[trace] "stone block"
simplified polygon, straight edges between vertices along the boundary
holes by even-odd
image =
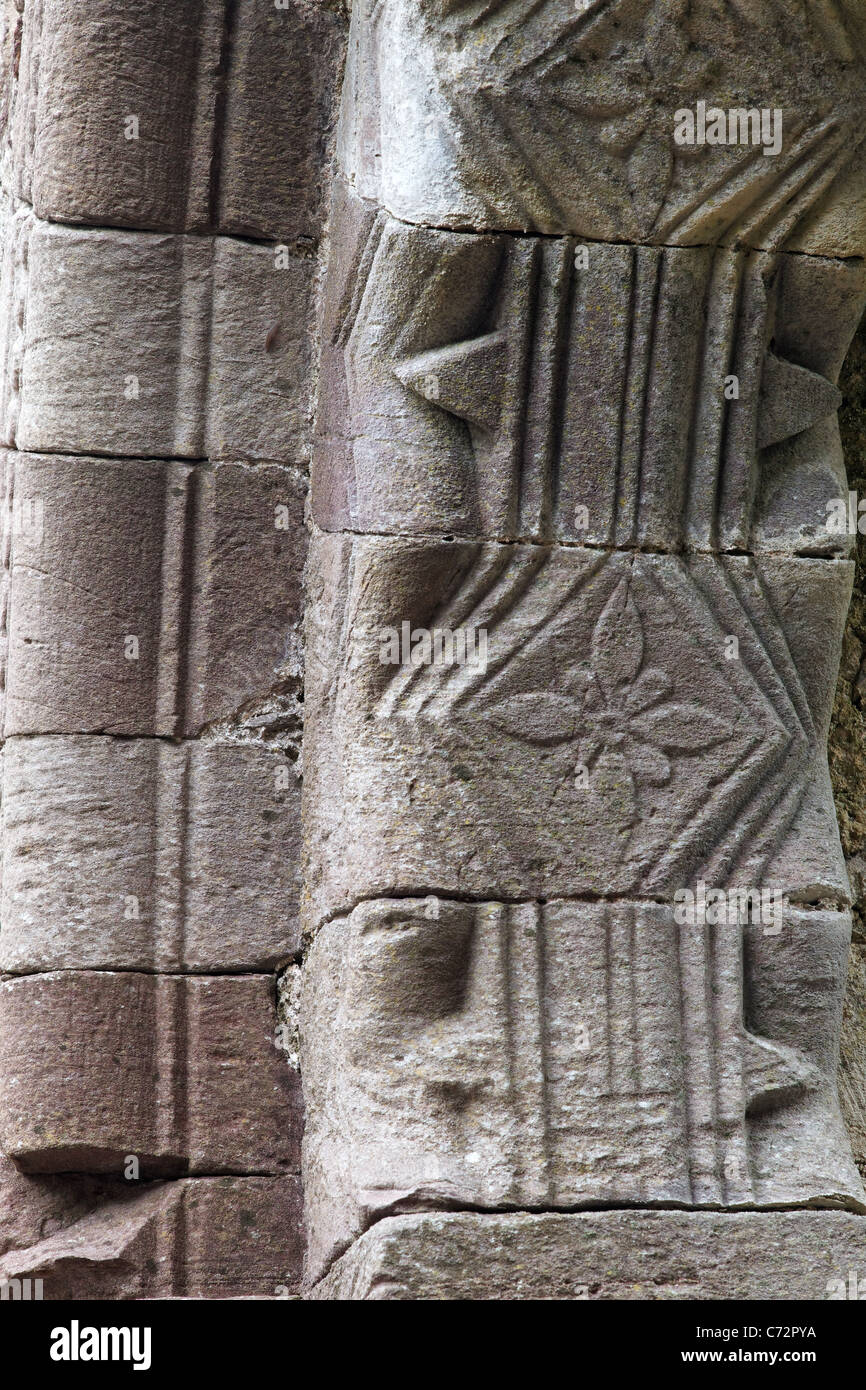
[[[194,558],[187,658],[185,730],[187,734],[253,706],[299,693],[303,674],[303,577],[308,541],[304,518],[307,481],[299,470],[276,466],[220,465],[199,474],[192,548]]]
[[[47,1301],[97,1299],[292,1297],[299,1287],[303,1254],[302,1197],[299,1178],[205,1178],[153,1184],[103,1182],[81,1177],[35,1177],[20,1174],[4,1159],[0,1187],[5,1237],[0,1258],[0,1280],[41,1281],[41,1296]]]
[[[251,744],[173,744],[156,740],[56,737],[13,739],[6,744],[3,791],[3,875],[0,959],[4,971],[104,969],[174,971],[266,970],[291,957],[298,947],[297,901],[300,824],[296,775],[282,752]]]
[[[788,908],[775,921],[682,922],[663,903],[460,903],[432,897],[368,901],[321,928],[306,963],[302,1063],[308,1120],[304,1139],[311,1270],[316,1274],[357,1234],[386,1213],[433,1207],[541,1209],[610,1206],[752,1207],[826,1203],[866,1210],[866,1197],[851,1156],[836,1092],[839,1029],[850,931],[849,914]]]
[[[41,733],[189,734],[300,678],[301,577],[306,550],[303,479],[294,471],[274,466],[219,465],[209,470],[151,460],[116,460],[8,453],[4,457],[11,571],[5,735]]]
[[[866,303],[866,272],[862,262],[826,261],[721,248],[666,248],[461,234],[400,224],[341,190],[335,199],[335,252],[329,273],[313,479],[313,516],[323,529],[567,542],[672,550],[765,550],[846,553],[851,539],[831,529],[831,503],[848,495],[836,418],[839,370]]]
[[[312,236],[318,233],[321,203],[320,177],[335,80],[342,51],[343,26],[339,16],[304,0],[284,10],[255,0],[182,0],[168,8],[159,0],[145,0],[131,7],[122,0],[91,0],[84,15],[74,0],[27,0],[22,14],[7,15],[6,43],[16,56],[9,62],[5,102],[4,179],[16,196],[30,202],[41,217],[58,221],[179,231],[224,230],[264,237]]]
[[[610,1211],[564,1215],[440,1213],[395,1217],[381,1221],[358,1240],[310,1294],[315,1299],[356,1300],[682,1300],[835,1301],[858,1295],[866,1272],[866,1218],[838,1212],[800,1211],[731,1214],[688,1212]]]
[[[43,223],[26,214],[13,217],[14,233],[5,257],[2,313],[7,327],[3,357],[12,379],[5,406],[5,441],[23,450],[153,457],[261,459],[298,463],[306,451],[309,346],[306,325],[314,262],[281,249],[237,240],[84,229]]]
[[[171,1173],[264,1175],[297,1172],[301,1101],[297,1077],[275,1046],[273,980],[265,975],[189,977],[68,971],[6,980],[0,987],[0,1134],[3,1149],[23,1171],[33,1173],[88,1172],[122,1175],[130,1157],[137,1158],[142,1179]]]
[[[73,1225],[89,1213],[111,1194],[111,1185],[104,1179],[78,1175],[27,1175],[21,1172],[8,1157],[0,1152],[0,1272],[7,1256],[15,1257],[17,1252]]]
[[[214,280],[210,356],[211,372],[207,405],[207,451],[209,458],[263,459],[306,464],[310,426],[311,340],[309,318],[315,261],[290,254],[282,247],[260,246],[227,237],[215,240],[213,276]]]
[[[212,299],[212,243],[207,239],[111,230],[86,231],[32,220],[27,238],[26,311],[16,446],[20,449],[78,454],[203,457],[208,367],[208,339]]]
[[[749,886],[789,894],[795,901],[847,903],[849,894],[826,765],[825,743],[852,574],[848,561],[773,557],[644,554],[579,548],[333,536],[315,539],[311,563],[307,656],[305,913],[311,927],[364,899],[402,893],[500,901],[606,896],[664,899],[703,880],[712,887]]]
[[[670,9],[618,0],[597,4],[546,3],[527,13],[502,7],[479,18],[474,10],[394,0],[382,9],[369,1],[353,7],[339,144],[341,168],[361,195],[406,222],[459,229],[567,233],[598,240],[699,246],[724,241],[776,250],[795,234],[812,254],[845,255],[864,244],[862,97],[865,21],[858,0],[826,5],[788,4],[783,25],[773,5],[721,6],[710,0]],[[833,213],[840,190],[848,194],[847,217]],[[757,108],[766,113],[766,124],[748,119]]]
[[[345,50],[345,27],[342,14],[317,0],[291,0],[280,7],[259,4],[259,0],[239,0],[233,26],[225,95],[219,180],[218,229],[243,235],[295,238],[317,236],[323,219],[326,160],[337,83]]]

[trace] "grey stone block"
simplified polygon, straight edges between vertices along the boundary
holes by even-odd
[[[153,457],[260,459],[297,463],[305,458],[309,392],[307,315],[314,263],[270,246],[232,240],[56,226],[17,214],[4,266],[3,319],[7,326],[2,357],[13,377],[5,405],[6,441],[23,450]]]
[[[835,1091],[839,1032],[850,927],[848,914],[787,909],[776,922],[679,923],[672,909],[659,903],[464,903],[408,897],[364,903],[320,930],[306,963],[302,1063],[308,1119],[304,1143],[312,1277],[369,1224],[390,1212],[435,1207],[543,1209],[607,1206],[753,1207],[824,1203],[866,1210],[866,1197],[853,1162]]]
[[[296,775],[282,752],[252,745],[174,744],[156,740],[52,737],[9,740],[4,754],[2,930],[0,934],[0,969],[11,972],[68,969],[191,971],[266,969],[291,957],[298,947],[297,894],[300,827]]]
[[[345,22],[340,9],[314,0],[291,0],[280,7],[261,5],[258,0],[239,0],[236,8],[226,89],[219,185],[219,229],[230,232],[288,238],[318,236],[325,209],[326,161],[336,93],[345,47]]]
[[[866,302],[866,271],[861,261],[825,261],[708,246],[686,249],[460,234],[403,225],[365,206],[344,188],[336,197],[322,360],[313,483],[313,516],[324,529],[568,542],[661,549],[764,550],[846,553],[851,539],[830,528],[831,501],[848,497],[836,420],[839,369]]]
[[[857,1297],[866,1277],[866,1217],[826,1211],[723,1214],[716,1213],[639,1211],[569,1214],[474,1215],[467,1213],[437,1213],[384,1219],[358,1240],[310,1294],[315,1299],[516,1300],[834,1300]]]
[[[315,261],[285,253],[285,249],[261,246],[228,238],[217,238],[214,251],[214,281],[210,357],[211,371],[207,409],[207,452],[210,458],[259,458],[295,463],[306,463],[310,428],[310,370],[311,348],[309,316]]]
[[[803,901],[849,901],[826,762],[825,743],[851,578],[850,563],[836,560],[656,555],[577,548],[319,536],[313,544],[307,654],[305,913],[310,927],[364,899],[401,893],[499,901],[617,895],[662,900],[702,879],[711,885],[763,887]]]
[[[797,1],[786,5],[783,25],[776,7],[752,0],[731,7],[704,0],[674,9],[628,2],[539,5],[528,13],[504,8],[484,13],[409,0],[393,0],[382,9],[369,3],[353,6],[340,135],[340,166],[361,195],[407,222],[459,228],[570,233],[599,240],[688,245],[728,241],[776,250],[795,234],[812,254],[846,255],[864,244],[862,121],[864,18],[858,0],[818,7]],[[698,101],[711,110],[782,112],[781,128],[770,125],[771,142],[724,120],[724,140],[690,145],[676,140],[678,111],[691,111],[698,132]]]
[[[28,236],[25,335],[21,381],[21,401],[16,443],[18,449],[85,454],[200,457],[205,455],[204,427],[212,285],[212,243],[206,239],[109,230],[88,231],[33,221]]]

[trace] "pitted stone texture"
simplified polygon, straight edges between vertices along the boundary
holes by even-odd
[[[0,187],[0,443],[7,445],[13,441],[17,430],[21,401],[20,389],[25,337],[24,333],[28,284],[29,238],[33,217],[26,208],[15,211],[11,198]]]
[[[441,226],[575,234],[600,240],[695,245],[724,241],[776,249],[794,235],[812,254],[862,255],[866,239],[861,107],[866,55],[866,24],[858,0],[841,0],[832,6],[789,0],[782,18],[773,0],[747,0],[732,7],[715,0],[602,0],[577,6],[564,0],[519,7],[451,6],[443,0],[366,0],[353,6],[340,135],[340,166],[361,195],[407,222]],[[781,111],[781,144],[775,156],[735,131],[732,144],[680,145],[675,138],[676,113],[702,102],[709,108]],[[835,205],[839,191],[847,204],[841,217]]]
[[[253,0],[180,0],[168,7],[160,0],[145,0],[131,7],[123,0],[89,0],[85,14],[74,0],[27,0],[6,15],[6,96],[0,130],[4,131],[4,182],[17,196],[33,204],[39,215],[52,220],[173,230],[223,230],[267,237],[315,235],[320,221],[320,176],[335,79],[341,54],[343,25],[336,15],[303,0],[283,8]]]
[[[255,745],[173,744],[155,740],[53,737],[9,740],[5,747],[3,798],[3,877],[0,969],[11,972],[84,968],[177,971],[266,970],[292,956],[298,945],[299,790],[295,773],[283,753]]]
[[[285,1297],[296,1293],[300,1281],[303,1245],[300,1181],[295,1177],[194,1179],[140,1187],[137,1183],[101,1183],[80,1177],[38,1178],[7,1171],[4,1163],[0,1187],[6,1241],[0,1261],[0,1280],[41,1280],[44,1300],[118,1299],[168,1297]],[[15,1207],[7,1213],[7,1201]]]
[[[310,927],[365,898],[410,893],[508,901],[596,895],[663,899],[703,878],[711,886],[765,887],[808,901],[849,901],[826,761],[826,734],[852,574],[848,561],[735,557],[642,555],[575,548],[402,541],[368,537],[317,537],[311,567],[307,662],[305,910]]]
[[[5,1258],[63,1230],[79,1221],[112,1194],[111,1185],[102,1179],[83,1176],[27,1175],[20,1172],[8,1157],[0,1152],[0,1270]]]
[[[828,261],[715,248],[657,248],[453,233],[405,226],[337,191],[326,315],[313,481],[313,516],[323,529],[574,542],[667,549],[847,552],[851,538],[830,529],[831,502],[848,496],[836,418],[839,370],[866,302],[866,270],[861,262]]]
[[[6,371],[14,374],[3,417],[4,441],[23,450],[156,457],[262,459],[292,463],[306,457],[309,405],[307,311],[314,263],[276,248],[225,238],[186,237],[114,230],[86,230],[43,223],[24,210],[12,216],[3,287]]]
[[[345,49],[345,21],[341,12],[316,0],[289,0],[289,4],[262,6],[258,0],[241,0],[236,4],[226,93],[218,213],[220,230],[255,235],[306,237],[317,235],[323,219],[326,160],[337,83]]]
[[[850,924],[848,914],[788,909],[776,924],[677,925],[672,908],[656,903],[455,903],[431,897],[370,901],[321,928],[306,963],[302,1064],[308,1119],[304,1145],[313,1278],[353,1237],[385,1213],[422,1207],[569,1208],[594,1204],[746,1207],[803,1203],[866,1205],[839,1111],[835,1073]]]
[[[153,461],[68,458],[10,452],[4,454],[6,524],[11,534],[10,650],[6,682],[5,734],[100,732],[129,735],[175,735],[227,717],[299,674],[302,569],[306,550],[303,479],[292,470],[271,466],[222,465],[205,470]]]
[[[255,246],[232,238],[217,238],[214,244],[214,283],[210,353],[211,379],[206,406],[206,447],[210,458],[260,458],[291,462],[307,462],[310,424],[310,384],[311,331],[308,319],[315,264],[313,260],[288,254],[284,247]]]
[[[360,0],[353,8],[328,274],[312,511],[319,533],[310,566],[305,813],[308,954],[302,1025],[311,1280],[382,1218],[437,1206],[498,1209],[661,1206],[725,1208],[866,1205],[835,1095],[850,902],[826,763],[827,726],[851,581],[850,536],[829,523],[832,503],[849,500],[836,422],[838,369],[864,304],[866,153],[862,117],[866,23],[854,0],[827,6],[759,0],[613,0],[457,7],[436,0]],[[676,895],[709,888],[786,897],[778,924],[736,914],[691,928],[673,913]],[[717,105],[741,110],[740,136],[687,149],[673,138],[679,117]],[[775,151],[748,145],[748,110],[768,107],[780,141]],[[497,1282],[482,1253],[462,1251],[480,1288]]]
[[[530,1215],[431,1214],[382,1220],[356,1243],[312,1291],[312,1298],[339,1300],[490,1300],[808,1300],[845,1299],[853,1269],[861,1287],[866,1264],[866,1217],[826,1211],[725,1214],[645,1211]]]
[[[841,1036],[839,1081],[840,1101],[852,1143],[852,1149],[862,1175],[866,1175],[866,945],[854,935],[849,960],[846,995]]]
[[[297,1171],[301,1116],[298,1080],[274,1045],[273,980],[264,976],[183,977],[72,971],[7,980],[0,987],[0,1137],[4,1150],[23,1171],[34,1173],[87,1172],[122,1175],[129,1155],[138,1157],[142,1178],[172,1173],[276,1174]]]

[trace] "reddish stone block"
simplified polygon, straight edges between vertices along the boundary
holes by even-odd
[[[300,1108],[298,1079],[274,1044],[273,982],[264,976],[198,978],[71,971],[6,981],[0,988],[0,1143],[20,1168],[28,1172],[89,1172],[122,1175],[134,1158],[142,1177],[173,1173],[283,1174],[297,1170]]]
[[[304,480],[293,470],[276,466],[252,468],[227,463],[208,470],[153,460],[122,460],[9,453],[4,454],[10,615],[5,733],[107,733],[131,735],[192,733],[248,704],[297,685],[300,678],[301,579],[305,555]]]
[[[145,1185],[97,1182],[81,1177],[46,1178],[21,1175],[8,1160],[0,1159],[0,1213],[4,1220],[0,1244],[0,1281],[30,1281],[30,1295],[48,1301],[93,1299],[293,1297],[299,1288],[304,1248],[301,1187],[298,1177],[234,1177],[191,1179]]]

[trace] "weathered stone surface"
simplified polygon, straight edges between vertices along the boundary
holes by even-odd
[[[273,1174],[297,1170],[301,1101],[296,1077],[274,1045],[273,980],[264,976],[183,977],[69,971],[4,981],[0,988],[0,1141],[5,1152],[27,1173],[76,1171],[122,1175],[128,1156],[138,1157],[142,1178],[171,1173]]]
[[[5,734],[101,732],[129,735],[190,733],[270,693],[284,679],[297,675],[300,645],[301,577],[306,549],[303,478],[288,468],[223,465],[204,470],[150,460],[112,460],[9,453],[3,459],[6,482],[5,522],[11,534],[10,649],[6,682]]]
[[[19,1171],[9,1158],[0,1153],[0,1269],[5,1258],[69,1227],[91,1212],[112,1191],[105,1179],[82,1176],[27,1175]]]
[[[264,459],[292,463],[306,457],[309,346],[306,326],[313,262],[280,249],[227,238],[180,237],[153,233],[79,229],[40,222],[23,210],[11,217],[2,291],[6,371],[11,377],[3,419],[4,441],[24,450],[154,457]]]
[[[180,0],[168,7],[160,0],[144,0],[131,8],[124,0],[89,0],[85,14],[74,0],[28,0],[6,14],[7,82],[0,123],[4,135],[4,182],[17,196],[33,204],[40,216],[54,220],[169,230],[217,229],[269,237],[315,235],[320,221],[322,160],[342,42],[340,17],[304,0],[285,8],[252,0]]]
[[[291,957],[298,945],[299,790],[295,773],[282,752],[252,745],[172,744],[163,741],[57,737],[9,740],[4,756],[2,929],[0,933],[0,969],[12,972],[65,969],[203,971],[268,968]]]
[[[274,973],[297,952],[298,775],[302,667],[299,628],[311,352],[308,313],[323,206],[322,161],[344,26],[341,13],[301,0],[287,8],[254,0],[179,0],[179,4],[5,0],[0,7],[0,438],[4,445],[0,630],[6,701],[0,1012],[0,1134],[11,1159],[0,1158],[0,1280],[42,1280],[45,1298],[287,1297],[296,1295],[303,1255],[299,1078],[277,1046]],[[191,1174],[165,1184],[124,1182],[134,1158],[143,1178]],[[199,744],[174,741],[204,731]]]
[[[862,1177],[866,1177],[866,948],[862,942],[855,939],[852,943],[849,960],[840,1048],[839,1091],[842,1110],[851,1139],[853,1153]]]
[[[671,908],[658,903],[457,903],[431,897],[370,901],[322,928],[308,957],[302,1063],[309,1117],[304,1141],[313,1275],[382,1213],[436,1206],[548,1209],[589,1205],[751,1206],[811,1202],[865,1206],[866,1198],[853,1165],[835,1091],[838,1037],[850,927],[848,914],[788,909],[779,924],[679,925]]]
[[[109,1183],[80,1178],[44,1178],[24,1176],[3,1160],[0,1196],[4,1218],[0,1279],[41,1280],[44,1300],[116,1299],[166,1297],[287,1297],[295,1293],[300,1281],[303,1247],[300,1181],[295,1177],[193,1179],[150,1185]]]
[[[662,898],[701,879],[717,886],[762,886],[808,901],[849,899],[825,760],[825,740],[852,569],[844,560],[645,555],[582,549],[319,536],[315,543],[308,653],[306,912],[311,925],[366,898],[406,892],[504,901],[594,895]],[[423,633],[452,633],[467,643],[471,658],[463,663],[443,645],[438,664],[423,648]],[[480,656],[480,633],[486,633],[486,663]]]
[[[719,1206],[866,1203],[839,1111],[836,1069],[850,926],[848,891],[825,760],[826,735],[852,567],[834,558],[651,555],[584,548],[319,535],[314,543],[309,648],[307,755],[308,915],[318,934],[308,958],[302,1069],[309,1111],[305,1158],[312,1277],[382,1213],[439,1205],[501,1208],[657,1203]],[[734,915],[683,926],[673,901],[702,885],[734,895]],[[434,652],[436,634],[475,633],[468,661]],[[748,921],[756,889],[778,903],[779,920]]]
[[[724,5],[715,0],[609,0],[571,5],[555,0],[529,8],[450,6],[440,0],[366,0],[353,6],[340,135],[340,166],[361,195],[408,222],[460,228],[572,233],[585,238],[690,246],[722,241],[776,249],[796,234],[798,247],[814,254],[847,255],[866,246],[862,109],[866,29],[858,0],[826,6],[791,0],[781,12],[767,0]],[[738,139],[736,143],[679,144],[675,138],[677,112],[687,108],[697,117],[698,100],[708,109],[781,111],[779,143]]]
[[[566,1215],[439,1213],[383,1220],[362,1237],[312,1292],[312,1298],[341,1299],[667,1300],[671,1299],[838,1300],[849,1296],[851,1270],[857,1275],[861,1289],[866,1261],[866,1217],[832,1212],[789,1212],[732,1214],[640,1211],[586,1213]]]
[[[344,20],[339,5],[330,6],[319,0],[290,0],[279,7],[263,5],[257,0],[239,0],[236,6],[225,100],[218,209],[219,229],[244,235],[317,236],[325,209],[326,147],[332,123],[336,81],[340,73],[345,46]]]
[[[677,548],[847,552],[851,539],[829,530],[829,502],[848,495],[836,420],[838,372],[866,301],[864,263],[757,254],[725,248],[673,249],[464,234],[408,227],[342,193],[336,200],[333,235],[338,251],[329,277],[313,487],[314,518],[322,528]]]
[[[25,337],[24,333],[28,279],[28,242],[32,219],[26,209],[15,211],[12,201],[0,187],[0,443],[7,445],[13,443],[19,419],[21,402],[21,380]]]
[[[285,249],[254,245],[227,237],[215,240],[213,277],[214,281],[210,354],[211,374],[207,404],[207,451],[210,458],[262,458],[294,463],[306,461],[310,428],[310,342],[308,317],[315,262],[300,256],[288,255]]]
[[[304,518],[307,478],[297,469],[275,466],[219,466],[199,474],[193,531],[193,595],[189,623],[185,726],[188,733],[262,702],[295,692],[302,683],[302,575],[307,552],[307,535]]]
[[[755,1206],[866,1204],[835,1094],[851,902],[826,764],[827,727],[852,576],[852,535],[832,514],[849,501],[837,423],[839,369],[865,303],[866,173],[861,119],[866,29],[855,5],[731,5],[597,1],[475,11],[423,0],[354,5],[327,278],[312,503],[319,534],[311,558],[306,758],[306,975],[302,1054],[309,1113],[305,1158],[313,1279],[373,1221],[418,1207]],[[674,130],[718,105],[727,134],[684,144]]]
[[[854,927],[840,1049],[840,1097],[856,1160],[862,1175],[866,1176],[866,856],[866,716],[866,536],[858,534],[854,592],[849,612],[828,746],[829,762],[840,827],[840,834],[852,888]],[[858,500],[866,497],[866,323],[862,325],[848,358],[840,386],[846,396],[839,420],[851,486]]]
[[[4,181],[18,197],[32,203],[42,216],[69,221],[91,221],[171,228],[208,225],[208,190],[223,22],[223,5],[182,0],[169,12],[155,0],[131,8],[110,0],[94,0],[85,13],[70,0],[28,0],[21,4],[11,116],[5,135]]]
[[[87,231],[28,220],[25,319],[17,436],[9,441],[19,448],[66,453],[198,457],[205,455],[204,420],[208,366],[208,336],[211,311],[213,246],[210,240],[118,231]]]
[[[8,506],[5,523],[11,528],[9,654],[6,676],[5,733],[104,731],[123,734],[176,733],[177,724],[179,646],[183,642],[181,576],[190,469],[151,461],[124,462],[9,453],[5,454]]]
[[[310,949],[304,1030],[313,1274],[376,1220],[320,1292],[429,1297],[509,1287],[515,1245],[539,1287],[574,1291],[583,1242],[606,1272],[589,1296],[631,1286],[622,1252],[640,1244],[639,1286],[657,1296],[761,1297],[748,1263],[806,1297],[830,1250],[861,1259],[859,1219],[822,1213],[720,1216],[567,1215],[565,1228],[490,1215],[482,1238],[432,1218],[408,1279],[382,1232],[418,1242],[418,1206],[441,1203],[508,1208],[656,1202],[715,1207],[864,1202],[834,1093],[850,902],[823,756],[853,539],[828,525],[828,508],[847,494],[835,417],[839,365],[864,302],[866,26],[858,2],[588,0],[481,9],[428,0],[357,0],[344,98],[316,447],[314,517],[322,529],[376,534],[318,539],[312,569],[311,735],[306,750]],[[35,489],[7,465],[11,577],[1,597],[0,644],[10,643],[8,724],[9,743],[0,968],[60,973],[6,980],[13,1099],[9,1140],[23,1165],[120,1170],[129,1129],[150,1173],[292,1172],[273,1098],[270,981],[183,973],[273,969],[295,949],[292,793],[299,723],[298,562],[274,584],[280,477],[307,457],[308,312],[322,142],[341,19],[306,1],[119,5],[18,0],[3,7],[2,440],[46,455],[25,461],[70,516],[44,552],[16,533],[16,509]],[[81,1212],[57,1189],[61,1221],[18,1264],[122,1297],[261,1289],[213,1250],[212,1229],[240,1248],[241,1188],[196,1221],[178,1184]],[[746,142],[683,149],[673,137],[678,108],[717,103],[779,116],[777,153]],[[701,884],[788,895],[780,917],[682,925],[671,898]],[[485,633],[483,664],[406,660],[407,632]],[[193,733],[208,727],[202,749],[66,736]],[[143,638],[150,666],[115,668],[116,627]],[[226,237],[165,235],[215,230],[290,242],[290,254]],[[286,1187],[258,1222],[298,1227]],[[152,228],[149,232],[87,231],[37,221],[41,218]],[[862,1104],[856,1065],[842,1074],[848,1116]],[[300,476],[288,520],[300,539]],[[65,453],[126,457],[77,466]],[[382,660],[386,628],[400,654]]]

